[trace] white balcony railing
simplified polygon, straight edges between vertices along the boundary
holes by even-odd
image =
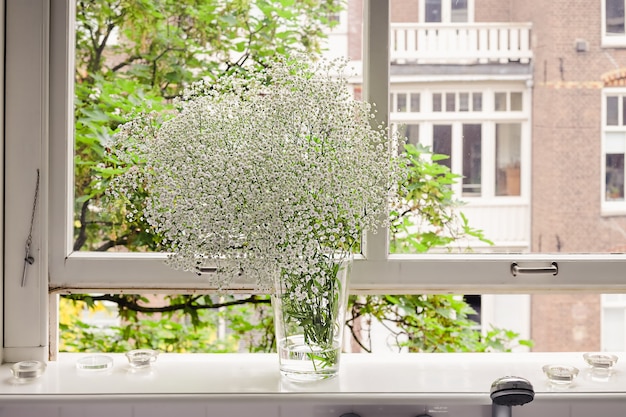
[[[530,43],[531,23],[466,23],[444,24],[391,23],[391,56],[392,62],[400,64],[410,63],[427,64],[463,64],[496,62],[501,63],[514,62],[529,63],[532,57],[532,52]]]

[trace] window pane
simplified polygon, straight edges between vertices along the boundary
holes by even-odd
[[[425,22],[434,23],[442,22],[442,4],[441,0],[426,0],[425,7]]]
[[[481,131],[482,126],[479,124],[463,124],[463,170],[463,196],[481,196],[481,180],[482,158],[482,138]]]
[[[399,112],[406,112],[408,111],[407,104],[407,94],[405,93],[399,93],[396,95],[397,99],[397,104],[396,111]]]
[[[512,111],[522,111],[522,93],[518,92],[512,92],[510,96],[511,100],[510,109]]]
[[[482,111],[482,93],[473,93],[472,96],[473,103],[473,107],[472,110],[476,112],[478,112]]]
[[[446,166],[451,169],[452,141],[452,125],[434,125],[433,128],[433,152],[436,154],[446,155],[450,157],[446,159],[439,161],[439,164]]]
[[[624,153],[620,154],[606,154],[606,201],[624,200]]]
[[[468,7],[467,0],[451,0],[451,22],[468,22]]]
[[[407,140],[406,143],[416,145],[419,143],[419,124],[406,124],[401,126],[400,134],[402,137],[406,137]]]
[[[418,93],[410,93],[410,111],[413,112],[420,112],[420,94]]]
[[[607,122],[606,120],[607,125],[618,125],[618,120],[619,116],[618,109],[618,97],[614,96],[608,96],[606,100],[607,106]]]
[[[624,10],[624,0],[606,0],[605,4],[606,6],[606,25],[605,29],[607,35],[623,35],[625,32],[625,26],[624,19],[625,15]]]
[[[460,93],[459,96],[459,111],[469,111],[469,94],[467,93]]]
[[[456,94],[454,93],[446,93],[446,111],[448,112],[452,112],[456,111]]]
[[[433,111],[437,112],[441,112],[442,110],[442,94],[440,93],[434,93],[433,96],[432,101]]]
[[[507,93],[506,93],[498,92],[500,93],[495,93],[495,110],[498,111],[506,111],[507,109]]]
[[[520,169],[521,157],[521,125],[518,122],[509,124],[496,124],[496,196],[519,196],[521,191],[520,185],[521,183]]]
[[[442,294],[419,295],[407,294],[354,296],[350,298],[346,322],[355,332],[345,331],[344,350],[354,353],[485,351],[490,345],[519,352],[528,349],[519,342],[530,341],[533,352],[582,352],[591,351],[622,352],[626,347],[626,305],[621,294],[484,294],[480,295]],[[268,296],[253,296],[242,294],[223,296],[211,296],[211,303],[224,306],[212,309],[205,298],[190,301],[190,305],[208,307],[197,310],[203,326],[194,326],[182,311],[168,318],[157,314],[143,314],[139,322],[127,326],[120,317],[121,310],[117,304],[125,298],[92,294],[94,308],[89,309],[85,301],[73,302],[62,296],[59,314],[62,327],[59,343],[61,352],[102,352],[121,353],[131,349],[148,348],[171,352],[199,353],[206,352],[274,352],[270,302]],[[157,308],[167,304],[164,296],[151,294],[128,295],[130,309],[140,307],[133,299],[146,298],[151,301],[150,307]],[[434,337],[422,337],[430,331]],[[485,329],[493,333],[486,337]],[[556,316],[559,320],[545,320]],[[421,314],[426,310],[433,314]],[[609,296],[619,298],[612,301]]]
[[[622,97],[621,110],[622,110],[621,115],[621,125],[626,125],[626,96],[624,96]]]

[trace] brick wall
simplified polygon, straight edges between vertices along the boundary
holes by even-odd
[[[474,0],[475,5],[474,22],[507,22],[511,21],[511,0]]]
[[[390,18],[392,22],[418,22],[418,1],[414,0],[390,0]]]
[[[538,0],[515,0],[512,15],[516,19],[533,21],[533,38],[534,66],[532,152],[533,165],[532,200],[532,250],[536,252],[606,252],[625,243],[622,231],[626,229],[626,219],[618,217],[602,217],[600,212],[601,154],[601,108],[602,74],[615,68],[614,61],[621,67],[626,66],[626,53],[622,50],[602,49],[600,3],[583,0],[556,0],[549,2]],[[552,351],[568,350],[585,351],[600,349],[600,295],[534,295],[532,302],[532,337],[536,344],[535,350]],[[575,45],[577,38],[586,41],[589,48],[587,52],[576,52]]]
[[[533,350],[542,352],[563,351],[576,351],[583,352],[599,350],[600,330],[599,320],[600,314],[600,295],[596,294],[589,295],[585,294],[548,294],[544,295],[533,295],[532,299],[531,336],[534,343]]]

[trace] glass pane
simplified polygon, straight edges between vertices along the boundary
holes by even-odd
[[[624,200],[624,153],[620,154],[606,154],[606,200],[609,201]]]
[[[442,0],[426,0],[425,5],[425,22],[432,23],[437,23],[442,22]]]
[[[399,112],[406,112],[408,111],[407,104],[407,94],[405,93],[399,93],[396,95],[397,99],[397,104],[396,111]]]
[[[482,93],[473,93],[472,96],[473,103],[473,107],[472,110],[476,112],[478,112],[482,111]]]
[[[164,246],[143,218],[142,211],[148,199],[143,191],[128,193],[133,208],[121,207],[120,201],[107,201],[106,188],[118,172],[127,169],[116,157],[115,152],[107,152],[120,125],[151,109],[162,114],[174,108],[173,100],[181,95],[184,88],[199,80],[216,80],[228,71],[259,71],[264,60],[279,56],[289,56],[296,51],[321,56],[324,50],[332,58],[347,56],[348,49],[335,41],[334,19],[327,19],[342,9],[337,1],[325,2],[314,8],[304,2],[240,2],[218,1],[206,6],[203,2],[179,1],[128,2],[122,6],[103,0],[75,1],[76,13],[75,74],[74,189],[74,250],[140,252],[164,250]],[[361,48],[361,36],[352,34],[352,58]],[[261,23],[259,19],[265,13],[273,17]],[[403,110],[407,107],[406,94],[398,99],[404,99]],[[360,94],[360,86],[353,86],[356,95]]]
[[[522,111],[522,93],[517,92],[513,92],[510,96],[511,101],[510,106],[510,110],[513,111]]]
[[[439,164],[445,166],[450,170],[452,161],[451,157],[452,153],[452,125],[434,125],[433,128],[433,152],[436,154],[446,155],[450,157],[439,161]]]
[[[481,196],[481,180],[482,158],[482,126],[479,124],[463,124],[463,166],[462,170],[463,174],[463,196]]]
[[[518,196],[522,193],[520,187],[521,181],[520,169],[521,161],[521,126],[520,123],[496,124],[496,196]]]
[[[625,23],[624,0],[606,0],[605,4],[606,6],[606,24],[605,29],[607,35],[623,35],[625,32]]]
[[[626,125],[626,96],[624,96],[622,97],[621,108],[622,112],[621,113],[621,125]]]
[[[619,107],[618,97],[614,96],[608,96],[606,100],[607,108],[607,116],[606,125],[619,125],[618,119],[619,121],[618,105]]]
[[[469,111],[469,94],[467,93],[460,93],[459,96],[459,111]]]
[[[499,93],[495,93],[495,110],[498,111],[506,111],[507,109],[507,93],[497,92]]]
[[[626,347],[626,302],[612,301],[602,294],[552,294],[428,294],[359,295],[350,297],[346,325],[351,331],[344,331],[344,350],[351,353],[504,351],[563,352],[623,352]],[[269,296],[243,294],[219,296],[167,296],[150,294],[114,295],[91,294],[62,296],[59,313],[61,328],[59,342],[61,352],[122,352],[139,348],[159,349],[164,352],[203,353],[274,352],[272,313]],[[167,316],[154,312],[142,313],[140,319],[130,313],[147,307],[136,301],[142,298],[151,300],[148,310],[170,305],[169,297],[174,297],[183,305],[195,308],[202,325],[194,325],[183,309]],[[88,308],[87,299],[93,300],[93,306]]]
[[[451,22],[468,22],[468,4],[467,0],[451,0]]]
[[[454,93],[446,93],[446,111],[448,112],[452,112],[456,111],[456,94]]]
[[[401,136],[406,138],[408,144],[417,145],[419,142],[419,124],[405,124],[400,127],[400,132],[399,132]]]
[[[418,93],[410,93],[410,111],[413,112],[420,112],[420,94]]]
[[[436,93],[432,95],[432,101],[433,111],[437,112],[441,112],[442,110],[442,94],[440,93]]]

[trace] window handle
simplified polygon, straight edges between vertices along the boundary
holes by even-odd
[[[525,274],[551,274],[555,277],[558,273],[558,265],[556,262],[552,262],[549,267],[525,267],[519,266],[515,261],[511,265],[511,274],[514,276]]]

